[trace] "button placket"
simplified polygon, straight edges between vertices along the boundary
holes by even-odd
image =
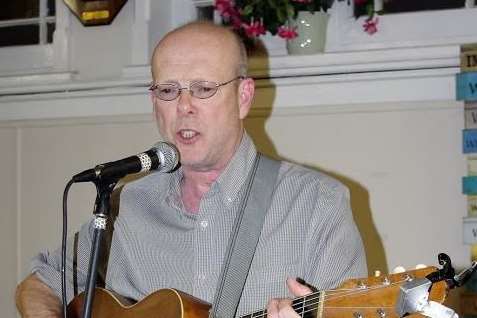
[[[210,226],[212,226],[212,220],[217,212],[217,190],[213,191],[209,191],[203,198],[200,205],[199,212],[197,215],[196,234],[198,241],[197,254],[198,252],[197,263],[197,270],[195,280],[195,285],[197,289],[197,296],[202,299],[208,299],[213,297],[214,286],[214,282],[211,282],[211,262],[215,262],[211,258],[210,251],[215,249],[214,245],[216,236],[213,232],[209,231]]]
[[[208,221],[206,220],[202,220],[201,222],[200,220],[200,224],[199,222],[201,228],[204,229],[206,229],[208,226]]]

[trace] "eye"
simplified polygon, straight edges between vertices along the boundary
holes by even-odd
[[[166,97],[172,96],[178,94],[179,88],[177,85],[173,84],[159,84],[157,87],[157,94],[161,96],[168,96]]]
[[[217,89],[217,85],[216,84],[212,82],[208,82],[204,81],[205,82],[197,82],[191,85],[191,89],[193,92],[193,94],[200,98],[205,98],[209,97],[213,95]]]
[[[175,99],[179,95],[180,87],[177,85],[173,83],[161,83],[163,84],[159,84],[156,86],[154,91],[156,96],[160,99],[168,101],[171,100]]]
[[[173,92],[173,88],[171,87],[158,87],[158,92],[161,94],[171,94],[169,93]]]
[[[207,93],[213,91],[214,88],[215,90],[215,86],[211,86],[204,83],[201,83],[197,85],[197,90],[200,92]]]

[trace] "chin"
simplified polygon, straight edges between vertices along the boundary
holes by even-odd
[[[199,159],[201,158],[194,157],[196,158],[191,158],[186,155],[182,156],[182,153],[181,156],[181,166],[184,167],[196,169],[202,166],[203,166],[203,160]]]

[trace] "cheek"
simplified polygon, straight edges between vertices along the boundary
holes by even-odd
[[[154,107],[154,116],[160,133],[164,138],[168,135],[174,120],[173,117],[173,112],[162,105],[157,105],[155,102]]]
[[[208,115],[209,121],[209,126],[214,128],[210,129],[217,139],[218,140],[233,140],[235,135],[239,129],[240,125],[239,112],[237,108],[230,107],[226,109],[224,108],[217,112]]]

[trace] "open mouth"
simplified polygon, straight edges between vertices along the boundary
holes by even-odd
[[[194,130],[186,129],[181,129],[183,130],[179,130],[177,134],[179,140],[183,143],[189,144],[192,143],[199,137],[200,133]]]

